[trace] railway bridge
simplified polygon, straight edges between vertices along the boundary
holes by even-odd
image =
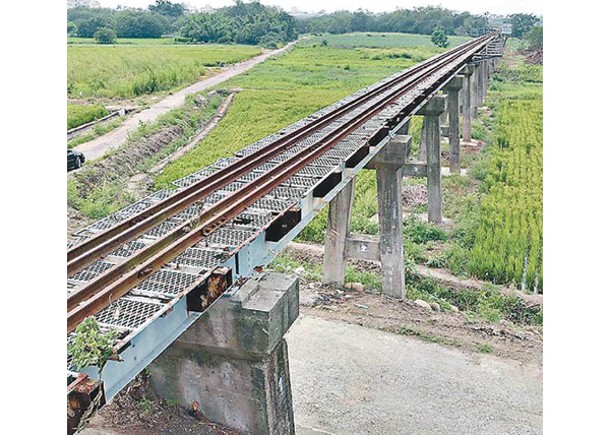
[[[73,433],[82,417],[109,400],[148,366],[157,393],[191,408],[194,402],[208,419],[249,433],[294,434],[287,346],[283,336],[298,315],[298,278],[263,270],[327,204],[330,208],[323,265],[324,282],[344,284],[347,257],[382,261],[382,292],[396,298],[405,297],[401,189],[403,176],[427,177],[429,222],[442,222],[440,143],[442,133],[450,139],[450,172],[459,173],[459,151],[462,143],[471,141],[471,117],[475,117],[485,95],[489,76],[502,52],[506,40],[495,32],[470,41],[375,83],[205,168],[174,182],[175,188],[161,190],[75,233],[67,246],[67,344],[77,339],[77,327],[92,315],[102,331],[115,331],[114,354],[100,372],[96,366],[76,369],[73,355],[67,357],[68,433]],[[350,220],[356,176],[363,170],[376,170],[378,191],[379,237],[351,234]],[[410,120],[413,115],[425,116],[418,155],[411,152]]]

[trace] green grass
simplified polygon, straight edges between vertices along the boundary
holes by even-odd
[[[115,98],[130,98],[170,90],[196,82],[206,74],[207,68],[217,66],[222,62],[228,64],[238,62],[262,53],[259,48],[250,46],[230,45],[144,45],[77,45],[68,45],[68,96],[74,98],[96,97]]]
[[[67,111],[68,116],[67,121],[67,128],[68,130],[101,118],[109,114],[104,106],[95,104],[68,104]]]
[[[330,47],[341,48],[366,47],[375,48],[411,48],[425,47],[436,48],[431,41],[431,35],[425,35],[398,33],[372,33],[357,32],[348,34],[332,35],[325,35],[308,38],[305,43],[307,45],[321,45],[324,39]],[[472,38],[461,36],[448,36],[449,48],[459,45],[471,39]]]
[[[73,138],[68,141],[68,148],[72,148],[107,133],[112,130],[120,126],[126,117],[116,117],[93,126],[89,132],[81,134]]]
[[[118,38],[115,45],[171,45],[175,44],[175,39],[172,37],[165,37],[163,38]],[[72,37],[67,37],[67,44],[97,44],[94,38]]]
[[[275,60],[270,60],[223,84],[223,87],[237,87],[244,89],[237,94],[226,116],[204,141],[185,157],[167,167],[156,181],[157,187],[162,187],[173,181],[214,162],[217,158],[225,157],[257,140],[282,128],[348,95],[393,73],[416,64],[416,60],[397,57],[373,61],[374,53],[381,55],[388,50],[382,49],[341,49],[329,47],[314,47],[309,45],[297,48]],[[428,57],[439,51],[433,48],[425,48],[420,51]]]

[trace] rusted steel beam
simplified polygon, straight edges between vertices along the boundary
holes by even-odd
[[[96,410],[105,404],[103,385],[100,381],[90,379],[87,375],[81,373],[68,385],[67,392],[67,433],[70,435],[75,433],[79,426],[83,418],[87,418],[93,414]]]

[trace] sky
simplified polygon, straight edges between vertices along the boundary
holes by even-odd
[[[288,11],[293,7],[309,12],[324,10],[328,12],[339,10],[355,10],[359,8],[373,12],[393,11],[398,8],[410,9],[417,6],[439,5],[448,9],[461,12],[466,11],[476,14],[487,12],[504,15],[514,13],[532,13],[538,15],[543,15],[543,0],[376,0],[372,2],[368,0],[308,0],[304,2],[300,0],[262,0],[261,4],[279,6],[283,9]],[[155,0],[98,0],[101,6],[114,8],[118,5],[145,8]],[[183,3],[198,7],[209,5],[215,8],[233,4],[233,0],[171,0],[175,3]]]

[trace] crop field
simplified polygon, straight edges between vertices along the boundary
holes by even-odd
[[[67,128],[68,130],[90,122],[108,115],[106,108],[100,105],[92,104],[68,104],[67,109],[68,118],[67,121]]]
[[[137,45],[112,45],[104,46],[96,45],[68,45],[68,97],[75,98],[100,97],[111,98],[131,98],[169,90],[196,82],[206,74],[207,68],[218,66],[222,61],[226,64],[238,62],[260,54],[261,50],[257,47],[234,45]]]
[[[157,187],[162,187],[175,180],[214,162],[218,158],[228,156],[245,146],[294,122],[346,96],[395,72],[411,66],[426,58],[438,53],[440,49],[428,47],[410,49],[412,56],[391,56],[392,49],[344,49],[309,45],[295,47],[291,52],[260,65],[247,72],[224,83],[221,87],[242,89],[235,98],[227,115],[202,143],[186,157],[169,165],[156,181]],[[408,49],[397,49],[408,54]]]
[[[490,167],[484,181],[484,187],[488,192],[481,200],[481,219],[475,237],[470,264],[471,272],[478,276],[502,283],[512,282],[525,289],[542,291],[543,283],[542,250],[543,245],[542,216],[542,155],[543,151],[542,122],[543,111],[541,98],[526,99],[520,98],[500,103],[495,136],[496,144],[491,151]]]
[[[117,38],[116,44],[121,45],[127,44],[132,45],[171,45],[175,44],[175,38],[171,37],[165,37],[161,38]],[[98,45],[94,38],[76,37],[67,37],[67,44],[93,44]]]
[[[357,32],[355,33],[316,36],[306,40],[304,45],[321,45],[324,40],[327,45],[337,48],[352,48],[356,47],[360,48],[364,47],[375,48],[403,48],[426,47],[437,48],[432,44],[430,35],[409,34],[401,33],[371,33]],[[465,36],[448,36],[449,48],[456,46],[465,42],[472,38]]]

